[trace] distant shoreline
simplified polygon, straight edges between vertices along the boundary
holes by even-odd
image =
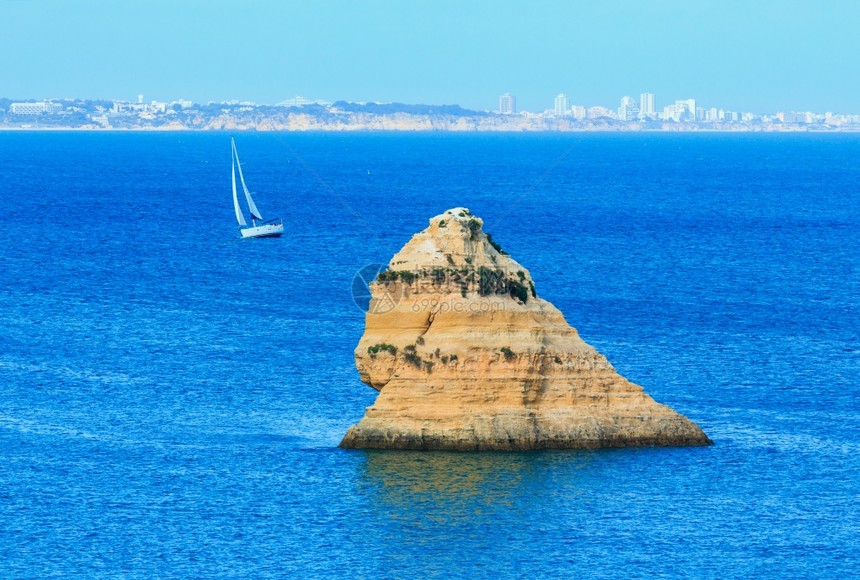
[[[500,133],[513,134],[536,133],[696,133],[746,134],[755,133],[815,134],[832,133],[860,133],[860,126],[840,127],[784,127],[776,126],[719,128],[687,126],[668,128],[641,128],[598,126],[559,129],[537,127],[533,128],[473,128],[451,129],[427,128],[385,128],[360,126],[338,127],[326,127],[322,126],[305,128],[259,127],[210,127],[200,128],[180,126],[154,127],[111,127],[89,126],[72,127],[56,126],[46,127],[20,126],[14,127],[0,126],[0,132],[89,132],[112,133],[163,133],[186,132],[204,133],[211,132],[310,133],[451,133],[459,134],[472,133]]]
[[[751,133],[860,132],[860,115],[781,112],[773,115],[759,115],[711,109],[706,114],[698,109],[694,116],[687,101],[669,107],[661,114],[632,115],[620,108],[618,114],[603,107],[559,113],[548,110],[541,113],[523,112],[505,113],[464,109],[458,105],[435,105],[390,103],[308,102],[272,105],[233,102],[198,104],[188,101],[142,103],[142,97],[138,102],[78,100],[48,100],[33,102],[16,102],[0,98],[0,131],[18,130],[39,131],[139,131],[162,132],[190,131],[325,132],[440,132],[453,133],[486,132],[517,133],[540,132],[578,133],[582,132]]]

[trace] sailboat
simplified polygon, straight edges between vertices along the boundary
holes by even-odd
[[[264,221],[246,185],[234,140],[231,137],[232,155],[232,191],[235,212],[242,238],[271,237],[281,236],[285,230],[281,218]],[[239,203],[236,180],[236,171],[237,167],[243,192],[250,211],[252,224],[248,226]],[[258,226],[257,220],[261,222]]]

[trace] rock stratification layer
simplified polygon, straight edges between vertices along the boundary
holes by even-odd
[[[391,260],[387,269],[370,285],[372,298],[366,317],[366,330],[354,353],[361,380],[381,393],[358,424],[350,428],[340,445],[347,448],[467,450],[526,450],[546,448],[578,448],[707,445],[712,442],[697,425],[644,393],[642,388],[619,375],[605,357],[583,341],[555,306],[537,296],[530,273],[505,253],[482,229],[483,222],[464,208],[455,208],[431,219],[429,228],[415,235]]]

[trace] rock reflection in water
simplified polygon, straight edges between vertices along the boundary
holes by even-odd
[[[626,451],[551,451],[531,453],[479,453],[388,451],[359,451],[364,456],[359,468],[357,493],[365,500],[368,529],[375,542],[384,542],[391,566],[389,572],[396,573],[400,562],[414,570],[415,556],[423,550],[433,553],[433,558],[426,559],[426,574],[444,573],[446,568],[464,560],[483,562],[490,569],[516,570],[526,565],[521,559],[536,536],[552,527],[570,527],[570,522],[560,521],[556,514],[570,512],[572,504],[583,502],[579,509],[588,509],[586,490],[594,487],[595,480],[605,476],[606,464]],[[570,556],[548,554],[550,558]]]

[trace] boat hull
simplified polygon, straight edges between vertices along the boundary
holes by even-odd
[[[266,224],[245,228],[240,228],[240,231],[243,238],[275,237],[281,236],[284,231],[284,227],[282,223],[278,223],[276,224]]]

